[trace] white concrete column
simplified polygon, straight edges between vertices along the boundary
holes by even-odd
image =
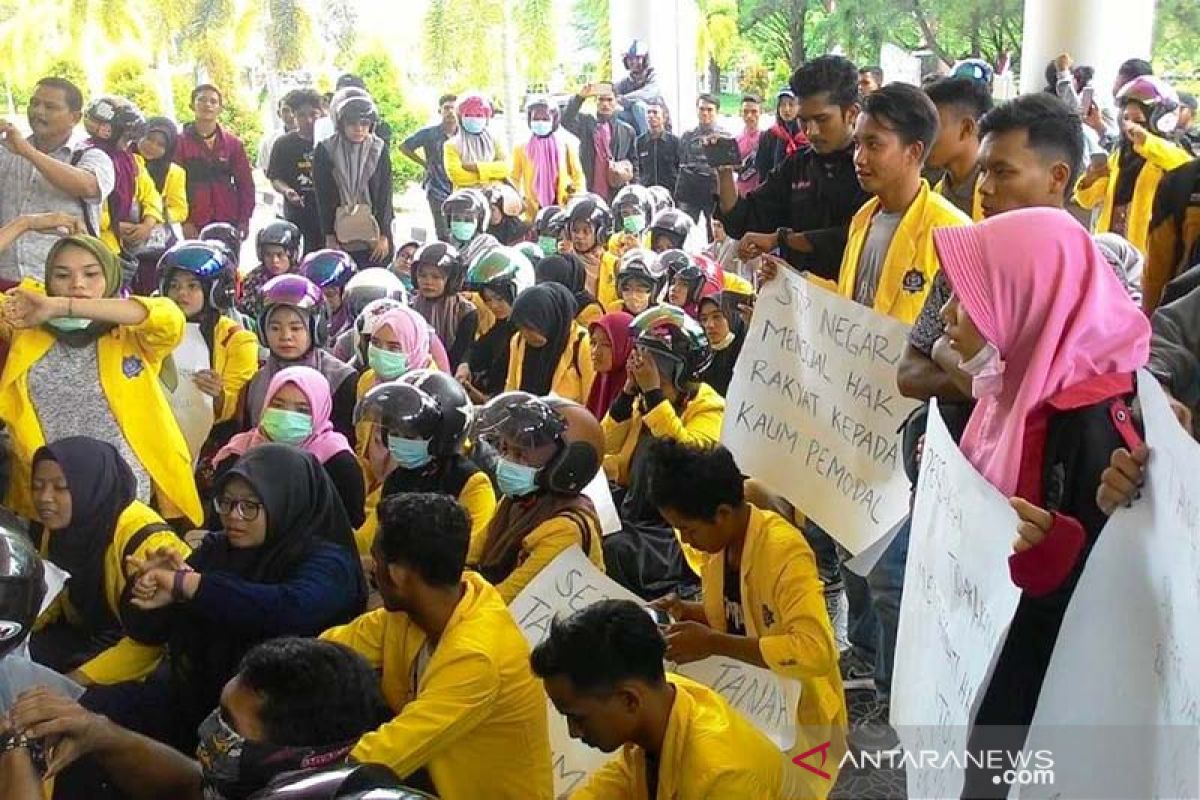
[[[695,104],[697,90],[696,43],[700,15],[693,0],[610,0],[610,23],[613,71],[612,81],[616,82],[627,75],[622,63],[622,56],[632,40],[641,38],[650,48],[651,62],[672,116],[673,129],[678,132],[694,126],[696,121]]]
[[[1068,52],[1076,63],[1094,67],[1097,96],[1108,99],[1118,66],[1128,58],[1150,58],[1156,0],[1025,0],[1020,91],[1027,93],[1040,91],[1045,85],[1045,66],[1060,53]]]

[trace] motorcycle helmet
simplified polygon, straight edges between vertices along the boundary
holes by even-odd
[[[534,285],[535,281],[534,267],[524,255],[514,248],[497,247],[476,260],[468,271],[465,286],[468,291],[481,292],[485,289],[495,292],[511,304],[522,291]]]
[[[667,273],[660,257],[651,251],[643,248],[633,248],[624,254],[619,263],[617,275],[618,292],[622,289],[625,281],[632,279],[638,279],[651,286],[651,299],[657,297],[661,292],[664,286]]]
[[[0,660],[18,648],[27,638],[39,613],[46,590],[44,574],[45,570],[41,557],[25,533],[5,525],[0,527]]]
[[[335,130],[340,131],[344,123],[365,121],[374,129],[379,119],[378,109],[373,99],[367,91],[357,87],[349,86],[338,90],[335,94],[330,104],[330,115],[334,124]]]
[[[702,298],[719,294],[723,291],[724,273],[720,266],[708,256],[699,255],[686,256],[687,260],[681,263],[673,255],[683,251],[668,251],[662,255],[673,254],[667,261],[668,282],[682,281],[687,289],[684,307],[694,307]]]
[[[647,44],[643,41],[639,39],[634,39],[629,46],[623,55],[622,62],[623,66],[628,70],[633,70],[636,63],[644,68],[649,66],[649,49]]]
[[[558,225],[554,224],[555,218],[563,210],[561,206],[551,205],[540,208],[534,218],[534,231],[539,237],[546,236],[557,238],[561,230],[566,218],[562,217]]]
[[[534,268],[544,258],[552,253],[546,253],[539,244],[531,242],[520,242],[512,248],[527,259]]]
[[[240,254],[242,242],[238,228],[231,224],[222,222],[214,222],[204,226],[199,232],[198,237],[200,241],[212,241],[219,242],[227,248],[236,266],[240,261]]]
[[[356,265],[353,259],[345,252],[333,249],[321,249],[306,255],[300,263],[299,273],[307,278],[322,289],[330,288],[343,289],[354,275],[356,270]]]
[[[599,197],[586,196],[572,201],[567,208],[567,221],[568,231],[574,228],[576,223],[585,222],[591,225],[594,233],[596,243],[602,246],[612,233],[613,216],[606,203]]]
[[[490,206],[498,207],[504,217],[516,217],[520,215],[524,207],[524,203],[521,196],[515,188],[507,183],[498,183],[490,185],[484,189],[484,193],[488,200]]]
[[[539,108],[544,108],[549,113],[551,126],[551,131],[557,130],[560,124],[560,111],[556,103],[552,102],[550,98],[544,95],[535,95],[528,98],[526,104],[526,110],[527,122],[532,132],[533,126],[533,120],[532,116],[534,111]]]
[[[453,376],[435,369],[427,368],[409,371],[399,379],[399,383],[413,386],[429,395],[437,402],[440,416],[439,427],[430,450],[436,455],[446,455],[461,451],[473,420],[475,408],[462,386]]]
[[[293,267],[297,264],[303,241],[302,234],[298,226],[287,220],[275,220],[258,231],[255,238],[256,253],[260,263],[263,259],[263,248],[267,246],[279,246],[285,250]]]
[[[644,231],[654,217],[654,202],[649,190],[639,184],[631,184],[620,189],[614,199],[612,206],[614,221],[617,231],[638,235]],[[635,226],[631,224],[627,227],[625,223],[627,219],[640,220],[640,224]]]
[[[693,220],[684,212],[678,209],[670,208],[656,215],[650,227],[652,249],[656,246],[658,238],[665,235],[671,243],[671,249],[682,249],[694,226]]]
[[[268,322],[273,311],[279,307],[289,307],[297,310],[308,321],[309,333],[314,347],[324,346],[327,330],[324,318],[324,299],[321,289],[306,277],[296,274],[284,274],[273,278],[263,285],[261,292],[262,302],[262,310],[256,322],[260,343],[264,346],[268,346],[267,337]]]
[[[92,100],[85,109],[84,115],[85,127],[90,135],[100,138],[96,126],[100,124],[107,124],[110,128],[110,134],[104,140],[115,143],[120,142],[125,137],[133,138],[145,121],[141,112],[133,103],[124,98],[112,96],[104,96]]]
[[[407,304],[397,299],[386,297],[370,301],[355,318],[353,329],[353,349],[358,355],[359,364],[368,364],[368,354],[367,350],[370,338],[366,333],[378,319],[391,310],[401,307]]]
[[[220,311],[226,311],[233,307],[237,285],[236,266],[225,247],[218,243],[187,240],[174,245],[163,254],[157,266],[159,296],[167,296],[167,287],[174,271],[182,270],[195,276],[206,290],[206,304]]]
[[[468,242],[473,238],[486,231],[490,217],[490,204],[481,190],[468,188],[454,191],[442,204],[442,209],[455,241],[461,244]],[[471,235],[460,240],[453,230],[453,224],[456,220],[463,222],[474,222],[474,229]]]
[[[307,769],[285,772],[276,776],[261,790],[253,796],[258,800],[437,800],[432,796],[420,791],[406,788],[394,772],[382,764],[366,763],[362,764],[345,764],[332,767]]]
[[[368,268],[353,275],[345,285],[343,291],[343,301],[347,306],[350,318],[357,320],[369,303],[375,300],[385,298],[395,299],[404,305],[408,305],[408,293],[401,279],[389,270],[377,268]]]
[[[1179,97],[1175,89],[1157,76],[1146,75],[1135,78],[1123,86],[1116,96],[1117,104],[1122,107],[1129,102],[1137,102],[1145,111],[1149,130],[1161,136],[1168,135],[1174,131],[1178,124]]]
[[[671,193],[666,187],[660,186],[652,186],[648,190],[653,202],[653,213],[650,215],[652,220],[661,212],[675,207],[674,199]]]
[[[671,373],[674,385],[680,391],[686,391],[699,380],[699,375],[711,364],[712,358],[711,346],[701,325],[677,306],[662,304],[650,308],[635,317],[629,325],[637,346],[649,351],[671,366]]]
[[[414,255],[411,267],[411,271],[415,284],[419,277],[420,271],[423,266],[432,266],[439,270],[445,277],[446,283],[445,294],[449,295],[461,291],[465,270],[463,261],[458,251],[454,246],[441,242],[432,242],[419,248]]]

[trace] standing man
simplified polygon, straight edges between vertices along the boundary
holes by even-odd
[[[980,146],[979,121],[992,107],[992,99],[989,87],[986,83],[967,77],[951,77],[939,80],[925,87],[924,91],[933,102],[939,114],[939,132],[927,159],[928,165],[945,173],[934,189],[975,222],[983,219],[981,199],[977,186],[980,173],[978,157]]]
[[[283,136],[296,130],[297,125],[294,113],[287,104],[288,94],[279,100],[277,111],[277,116],[283,124],[283,130],[273,129],[262,137],[256,161],[256,167],[265,174],[269,167],[274,146]]]
[[[296,125],[296,130],[285,134],[274,143],[266,174],[272,185],[285,198],[284,216],[301,230],[304,242],[302,252],[307,253],[322,247],[323,239],[317,208],[312,172],[315,143],[315,123],[321,112],[321,95],[313,89],[297,89],[287,94],[284,101]]]
[[[433,218],[437,239],[448,241],[449,233],[442,205],[452,191],[452,185],[444,165],[443,145],[450,138],[457,135],[459,126],[455,108],[458,96],[452,94],[445,94],[439,98],[440,123],[422,128],[404,140],[400,147],[401,154],[418,164],[426,171],[422,182]],[[415,153],[420,148],[422,155]]]
[[[702,212],[707,220],[711,220],[717,191],[717,174],[715,168],[709,165],[704,147],[705,143],[713,137],[726,135],[715,124],[720,101],[710,94],[702,94],[697,101],[698,126],[680,136],[680,171],[675,190],[676,205],[698,223]]]
[[[256,204],[252,171],[243,144],[238,137],[224,130],[217,122],[224,102],[220,90],[210,84],[202,84],[193,90],[191,98],[195,121],[184,125],[174,159],[186,171],[189,217],[183,224],[185,238],[195,238],[201,228],[213,222],[223,222],[236,226],[243,240],[248,235],[250,219]]]
[[[647,187],[660,186],[673,193],[678,178],[680,151],[679,138],[665,128],[666,111],[662,105],[652,103],[647,106],[646,114],[649,130],[637,139],[637,149],[641,184]]]
[[[628,71],[628,75],[615,86],[615,93],[622,108],[619,117],[634,128],[636,136],[643,136],[649,129],[647,110],[652,105],[657,105],[663,108],[665,118],[665,103],[652,66],[647,45],[640,40],[633,40],[623,57],[622,64]]]
[[[884,74],[880,66],[870,65],[859,69],[858,85],[860,94],[863,98],[881,88],[884,82]]]
[[[114,169],[111,159],[99,148],[73,149],[72,133],[82,117],[83,97],[78,87],[63,78],[45,77],[38,82],[26,110],[32,134],[27,138],[11,123],[0,119],[0,223],[5,225],[22,215],[57,211],[79,218],[87,208],[88,225],[96,232],[100,227],[100,207],[114,187]],[[55,234],[30,231],[21,235],[11,246],[0,252],[0,287],[11,286],[27,276],[44,282],[44,267],[50,248],[59,237]]]
[[[638,154],[634,128],[616,117],[616,99],[611,82],[586,84],[568,103],[562,115],[562,126],[580,140],[580,156],[589,191],[598,194],[609,203],[619,188],[637,178]],[[582,104],[589,96],[596,99],[596,116],[580,112]],[[629,165],[630,179],[624,181],[625,163]]]
[[[738,196],[744,196],[760,184],[763,176],[759,175],[754,163],[761,136],[760,124],[761,108],[761,99],[754,95],[747,95],[742,98],[741,115],[745,128],[736,138],[743,165],[737,184]]]

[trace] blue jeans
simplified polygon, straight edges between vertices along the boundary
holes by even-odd
[[[818,572],[827,590],[839,584],[844,588],[848,602],[847,635],[854,652],[867,663],[874,663],[878,639],[878,624],[871,601],[869,588],[865,579],[844,568],[843,562],[849,555],[826,532],[810,520],[805,523],[803,532],[816,557]]]
[[[631,101],[623,101],[623,108],[617,115],[619,119],[626,122],[632,126],[639,137],[649,131],[646,111],[647,107],[645,103],[639,100],[633,100]]]
[[[900,608],[911,527],[911,516],[904,520],[893,540],[866,579],[878,630],[877,653],[875,664],[875,675],[876,693],[879,701],[889,702]]]

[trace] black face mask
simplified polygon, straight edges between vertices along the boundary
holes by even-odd
[[[264,787],[276,776],[284,772],[321,767],[343,762],[353,747],[354,741],[331,746],[281,746],[247,740],[235,731],[224,719],[219,709],[215,709],[198,727],[197,758],[202,768],[204,797],[208,800],[243,800]]]

